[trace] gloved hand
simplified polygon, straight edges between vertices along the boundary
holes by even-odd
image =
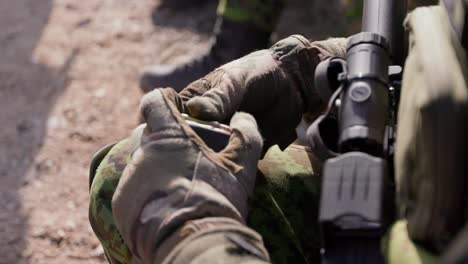
[[[328,40],[310,43],[307,39],[296,34],[280,41],[269,49],[257,51],[221,67],[203,78],[192,83],[179,94],[185,99],[188,113],[194,117],[205,120],[226,121],[237,111],[245,111],[255,116],[267,145],[279,144],[282,149],[288,146],[296,137],[295,128],[299,123],[304,112],[318,113],[324,105],[316,92],[313,84],[315,68],[322,58],[329,56],[344,57],[347,42],[344,38]]]
[[[247,198],[252,195],[255,182],[256,170],[262,147],[262,140],[253,117],[245,113],[236,113],[231,120],[232,135],[226,148],[218,153],[213,152],[194,132],[181,117],[177,107],[181,107],[181,102],[173,90],[155,90],[143,97],[141,105],[141,112],[147,126],[143,129],[141,145],[132,155],[132,159],[125,169],[114,195],[112,204],[114,217],[125,242],[129,247],[134,257],[145,263],[152,263],[166,254],[159,249],[163,241],[187,222],[210,217],[209,226],[215,225],[226,226],[232,231],[234,224],[236,230],[246,228],[242,225],[247,215]],[[259,237],[247,235],[247,237],[255,237],[256,241],[262,241]],[[241,234],[255,234],[252,230]]]

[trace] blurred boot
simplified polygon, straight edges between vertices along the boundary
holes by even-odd
[[[268,47],[270,32],[261,31],[247,24],[223,20],[213,39],[210,49],[204,54],[184,64],[176,65],[151,65],[145,69],[140,81],[140,87],[144,92],[148,92],[157,87],[171,87],[179,91],[191,82],[204,76],[217,67],[258,49],[262,49]]]
[[[218,9],[218,19],[214,31],[214,35],[210,49],[207,52],[185,64],[173,65],[163,65],[165,64],[151,65],[145,69],[140,80],[140,87],[144,92],[148,92],[157,87],[171,87],[179,91],[181,90],[191,82],[204,76],[219,66],[259,49],[263,49],[268,47],[271,33],[275,26],[282,8],[282,4],[277,0],[259,1],[261,0],[245,1],[234,1],[220,1]]]

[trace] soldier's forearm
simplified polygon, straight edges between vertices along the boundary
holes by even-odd
[[[270,263],[268,254],[263,244],[262,238],[254,231],[237,221],[229,218],[216,217],[206,218],[186,222],[183,226],[172,233],[158,248],[154,260],[149,260],[141,259],[142,263],[165,263],[178,264],[195,262],[198,263],[217,263],[221,258],[226,264],[235,263],[245,263],[260,264]]]

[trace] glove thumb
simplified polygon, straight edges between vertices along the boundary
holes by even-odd
[[[260,158],[263,145],[263,140],[258,129],[257,124],[253,116],[249,114],[241,112],[238,112],[232,117],[230,125],[232,129],[232,133],[228,144],[224,150],[220,152],[223,157],[234,164],[238,165],[239,171],[233,171],[234,175],[244,184],[248,193],[251,193],[255,182],[255,177],[259,158]]]

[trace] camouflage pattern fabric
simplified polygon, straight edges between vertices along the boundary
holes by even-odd
[[[117,143],[111,150],[103,149],[101,152],[109,151],[99,165],[95,174],[90,175],[92,182],[90,193],[89,219],[92,227],[103,247],[106,255],[111,264],[131,263],[131,254],[124,242],[115,224],[112,212],[112,206],[111,204],[113,195],[123,171],[126,165],[129,161],[132,153],[138,145],[137,138],[130,137]],[[99,153],[94,157],[100,157],[105,153]]]
[[[313,172],[310,160],[310,155],[306,147],[292,145],[283,152],[277,147],[270,149],[259,164],[257,183],[248,221],[249,226],[258,232],[263,236],[267,248],[271,255],[272,263],[314,263],[318,261],[320,244],[319,243],[318,228],[316,224],[319,186],[319,178]],[[102,244],[110,262],[114,264],[119,263],[131,263],[131,253],[124,243],[113,219],[111,203],[114,192],[123,171],[132,153],[138,145],[139,137],[137,132],[131,137],[116,144],[108,153],[99,165],[95,175],[90,175],[93,179],[91,187],[89,217],[93,229]]]
[[[165,252],[169,251],[167,256],[161,256],[163,260],[161,264],[185,264],[189,263],[198,264],[236,264],[240,263],[253,264],[264,264],[271,263],[269,259],[267,250],[265,248],[260,235],[246,226],[231,218],[217,217],[207,217],[202,219],[186,222],[182,227],[170,235],[157,251]],[[156,257],[153,263],[161,263]],[[180,237],[185,237],[181,240],[180,241]]]
[[[320,186],[320,178],[313,169],[313,157],[307,147],[292,144],[283,152],[277,147],[271,148],[260,163],[258,172],[254,198],[251,202],[252,207],[249,213],[248,225],[261,235],[273,263],[277,264],[290,263],[319,263],[320,236],[317,221],[318,206]],[[89,215],[92,228],[102,244],[109,262],[113,264],[130,263],[132,258],[130,251],[124,243],[114,221],[111,204],[113,193],[116,188],[122,172],[138,144],[139,137],[133,136],[118,143],[110,150],[101,162],[95,175],[91,175],[93,179]],[[437,263],[438,258],[415,244],[409,239],[405,221],[399,221],[393,226],[384,242],[387,263]]]
[[[318,227],[318,211],[320,183],[320,177],[314,172],[312,164],[312,155],[307,147],[292,144],[283,152],[276,146],[270,149],[263,160],[259,162],[257,184],[250,214],[248,225],[262,235],[265,245],[269,252],[273,263],[317,263],[320,259],[320,239]]]
[[[218,15],[226,19],[237,22],[247,22],[267,32],[272,32],[277,24],[283,5],[281,0],[220,0],[218,7]]]

